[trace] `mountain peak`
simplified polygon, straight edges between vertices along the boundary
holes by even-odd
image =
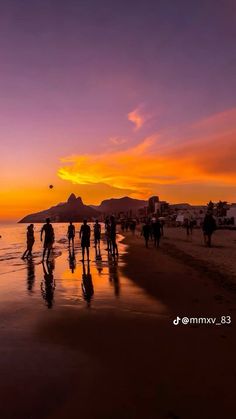
[[[70,203],[72,203],[76,201],[76,199],[77,199],[75,194],[73,193],[71,193],[69,197],[67,202]]]

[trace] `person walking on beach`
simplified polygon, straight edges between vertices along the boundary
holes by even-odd
[[[130,229],[133,235],[135,235],[136,225],[136,220],[132,220],[130,224]]]
[[[72,247],[74,250],[74,243],[75,231],[75,227],[72,223],[71,221],[68,227],[68,231],[67,234],[69,242],[69,248],[71,244],[72,241]]]
[[[96,248],[98,244],[98,247],[100,247],[101,231],[101,226],[97,219],[94,225],[94,243]]]
[[[153,222],[152,226],[154,241],[154,245],[157,249],[159,247],[161,235],[161,224],[159,220],[157,218],[154,223]]]
[[[81,226],[79,235],[81,240],[82,254],[82,262],[84,262],[84,258],[85,250],[86,248],[87,258],[88,262],[89,260],[89,255],[90,239],[91,231],[90,227],[87,223],[87,222],[86,218],[83,222],[83,223]]]
[[[195,223],[193,219],[190,219],[189,225],[189,229],[191,236],[193,234],[193,230],[194,226]]]
[[[118,248],[116,240],[116,221],[114,216],[111,216],[110,219],[110,235],[112,248],[112,252],[113,256],[118,256]]]
[[[147,220],[146,223],[143,225],[142,230],[142,234],[145,240],[145,247],[148,248],[148,244],[150,236],[150,226]]]
[[[190,222],[188,218],[185,218],[184,221],[184,228],[186,229],[186,233],[188,237],[190,233]]]
[[[211,238],[213,233],[216,229],[216,223],[214,218],[211,212],[208,211],[206,215],[205,216],[203,223],[203,229],[204,239],[206,246],[211,247]]]
[[[121,220],[121,230],[123,234],[125,230],[125,220]]]
[[[165,221],[163,218],[160,222],[161,226],[161,235],[163,238],[164,234],[164,229]]]
[[[32,256],[32,249],[35,241],[34,234],[34,226],[35,225],[31,224],[27,227],[27,248],[22,256],[22,259],[29,258],[33,257]]]
[[[51,223],[50,222],[50,218],[47,218],[46,220],[46,224],[44,224],[41,230],[41,234],[40,238],[42,242],[43,238],[43,233],[44,235],[44,245],[43,258],[42,260],[43,262],[47,251],[47,260],[49,260],[50,253],[51,253],[55,237],[54,234],[54,230]]]

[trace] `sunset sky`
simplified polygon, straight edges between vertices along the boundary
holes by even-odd
[[[71,191],[81,196],[86,204],[98,204],[102,199],[127,195],[144,199],[154,194],[170,202],[205,203],[210,200],[224,199],[236,203],[236,2],[232,0],[171,0],[112,1],[107,0],[1,0],[0,5],[0,175],[1,182],[0,199],[0,220],[18,219],[27,214],[66,200]],[[54,188],[49,191],[48,184],[53,184]]]

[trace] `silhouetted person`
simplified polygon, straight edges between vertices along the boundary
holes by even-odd
[[[163,238],[164,235],[164,229],[165,221],[163,220],[160,221],[161,225],[161,234]]]
[[[35,266],[33,260],[34,259],[28,259],[27,264],[27,288],[30,293],[32,293],[35,280]]]
[[[87,268],[87,273],[86,270],[85,265],[83,261],[82,285],[82,289],[84,298],[87,302],[89,307],[90,303],[90,302],[94,293],[93,283],[92,281],[92,277],[90,273],[90,265],[88,261]]]
[[[154,222],[153,222],[152,226],[154,241],[154,245],[155,247],[159,247],[161,235],[161,224],[159,220],[158,219]]]
[[[149,231],[149,236],[150,240],[153,240],[153,224],[154,220],[153,219],[148,221]]]
[[[190,233],[190,222],[188,218],[187,217],[184,221],[184,228],[186,229],[186,233],[188,237]]]
[[[142,230],[142,234],[145,240],[145,244],[146,248],[148,248],[148,244],[150,236],[150,226],[148,222],[147,222],[143,225]]]
[[[105,234],[107,245],[107,247],[106,249],[109,253],[111,250],[111,227],[109,217],[107,217],[105,221]]]
[[[54,297],[55,283],[53,275],[53,271],[54,267],[53,263],[46,262],[46,266],[44,262],[41,264],[43,265],[44,279],[41,284],[41,290],[43,298],[46,302],[48,309],[52,308],[53,304]]]
[[[121,223],[121,229],[124,234],[125,228],[125,220],[122,220]]]
[[[46,225],[45,223],[41,230],[41,235],[40,237],[42,242],[43,236],[44,233],[44,243],[43,260],[43,262],[47,251],[47,260],[49,259],[50,253],[51,253],[55,237],[54,234],[54,230],[51,223],[49,218],[46,219]]]
[[[112,252],[113,256],[117,255],[118,257],[118,248],[116,240],[116,221],[114,216],[111,216],[110,219],[110,235],[112,248]]]
[[[69,267],[72,273],[74,273],[74,271],[76,267],[76,262],[74,248],[73,246],[71,251],[71,249],[69,246]]]
[[[95,247],[100,246],[101,232],[101,226],[97,219],[94,225],[94,239]]]
[[[195,222],[193,221],[195,220],[190,220],[189,225],[189,230],[191,235],[192,235]]]
[[[72,246],[74,249],[74,243],[75,231],[75,227],[72,223],[71,221],[68,227],[68,231],[67,234],[69,242],[69,248],[71,244],[72,241]]]
[[[206,212],[208,213],[206,214],[203,222],[203,231],[205,244],[209,247],[211,247],[211,238],[213,233],[216,229],[216,224],[215,220],[213,216],[210,212]]]
[[[134,236],[135,233],[136,227],[136,221],[134,220],[132,220],[130,224],[130,229]]]
[[[34,226],[35,225],[31,224],[27,227],[27,248],[22,256],[22,260],[23,259],[27,258],[32,257],[32,249],[35,241],[34,234]]]
[[[79,235],[80,235],[82,251],[82,261],[84,261],[84,258],[85,250],[86,248],[87,258],[88,262],[89,260],[89,255],[90,239],[91,231],[90,227],[87,223],[87,220],[84,220],[82,225],[81,226]]]

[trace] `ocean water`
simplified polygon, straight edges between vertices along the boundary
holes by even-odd
[[[35,241],[32,260],[22,260],[21,258],[26,246],[26,224],[0,224],[0,299],[1,307],[23,307],[31,311],[48,309],[55,310],[62,308],[73,308],[79,310],[90,309],[92,313],[101,310],[121,312],[131,312],[137,315],[165,315],[166,309],[163,304],[150,296],[131,279],[124,276],[122,272],[123,256],[128,248],[121,242],[122,236],[118,234],[119,258],[114,258],[107,254],[105,241],[101,240],[101,259],[97,261],[93,240],[91,240],[90,255],[90,263],[82,264],[81,259],[81,250],[79,236],[80,223],[76,223],[75,254],[73,259],[69,253],[67,235],[67,224],[61,223],[54,223],[55,239],[53,254],[48,265],[46,263],[42,264],[42,245],[40,237],[41,224],[35,224]]]

